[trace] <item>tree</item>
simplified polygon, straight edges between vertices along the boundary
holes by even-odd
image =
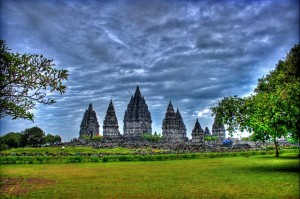
[[[209,142],[212,141],[212,137],[210,136],[205,135],[204,140]]]
[[[61,142],[61,137],[58,135],[47,134],[45,137],[45,144],[48,144],[53,145]]]
[[[240,98],[236,96],[229,96],[220,101],[217,106],[212,108],[213,115],[216,115],[217,119],[227,125],[230,132],[238,131],[244,131],[253,132],[253,137],[257,139],[262,139],[266,140],[271,139],[274,143],[276,152],[276,156],[279,156],[277,139],[283,136],[299,137],[300,128],[300,124],[299,120],[300,116],[300,68],[300,45],[296,45],[288,54],[284,61],[279,61],[274,71],[272,71],[265,77],[258,80],[258,84],[254,94],[248,97]]]
[[[43,130],[38,127],[31,127],[33,128],[28,128],[23,131],[22,132],[22,145],[25,146],[29,145],[35,147],[39,145],[41,145],[45,143],[45,134]]]
[[[53,60],[42,57],[44,55],[11,53],[3,40],[0,40],[0,107],[0,118],[10,115],[14,119],[21,118],[28,119],[33,121],[34,114],[29,111],[35,108],[36,103],[49,104],[55,103],[55,101],[52,97],[47,98],[46,95],[50,92],[59,92],[60,94],[64,94],[67,88],[63,84],[63,80],[67,80],[68,75],[67,70],[58,70],[54,68]]]
[[[53,136],[55,137],[55,143],[57,144],[61,142],[62,140],[60,136],[58,135]]]
[[[10,148],[17,148],[19,147],[21,143],[21,139],[22,135],[21,133],[17,133],[11,132],[7,134],[6,134],[1,137],[1,144],[5,144]]]
[[[47,134],[45,137],[45,144],[48,144],[53,145],[55,142],[55,136],[50,134]]]
[[[96,142],[98,142],[102,141],[103,137],[99,135],[94,135],[96,136],[93,136],[92,140]]]
[[[154,142],[158,142],[162,139],[160,135],[157,135],[157,133],[153,135],[150,133],[144,133],[142,136],[143,139],[149,141]]]

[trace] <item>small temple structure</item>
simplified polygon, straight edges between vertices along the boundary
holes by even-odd
[[[120,132],[119,131],[119,127],[118,122],[115,111],[112,100],[111,100],[108,107],[105,118],[103,124],[103,137],[106,138],[117,138],[121,136]]]
[[[91,138],[94,136],[99,135],[99,130],[100,126],[97,120],[96,112],[93,109],[93,108],[92,104],[89,104],[89,106],[87,110],[85,111],[80,127],[79,137],[82,138],[85,136],[87,136]]]
[[[211,135],[210,131],[208,127],[206,127],[204,131],[205,136],[211,136]]]
[[[125,112],[124,119],[124,127],[123,125],[124,130],[124,134],[122,134],[126,137],[136,137],[141,136],[145,133],[149,133],[152,134],[152,124],[151,115],[147,105],[144,98],[142,96],[138,85],[137,87],[134,96],[132,96],[130,101]]]
[[[163,119],[162,128],[162,137],[167,141],[187,141],[186,128],[181,115],[178,109],[177,110],[175,114],[173,106],[171,102],[171,100],[168,106],[167,111],[165,114],[165,118]]]
[[[198,118],[197,118],[194,128],[192,131],[192,143],[195,144],[204,144],[204,138],[205,134],[202,128],[201,127],[200,122],[199,124]]]
[[[224,124],[223,124],[219,122],[216,121],[217,116],[214,120],[214,122],[212,128],[212,136],[216,136],[218,137],[220,142],[223,142],[224,141],[226,137]]]

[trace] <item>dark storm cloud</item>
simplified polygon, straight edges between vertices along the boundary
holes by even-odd
[[[79,127],[83,114],[89,103],[93,103],[102,129],[102,123],[110,98],[114,101],[121,131],[124,111],[138,84],[147,102],[152,115],[153,129],[161,133],[161,123],[168,104],[171,99],[175,107],[179,107],[190,135],[196,117],[200,117],[201,125],[211,127],[213,121],[209,108],[215,105],[222,97],[230,95],[246,95],[252,92],[259,78],[273,68],[278,60],[283,58],[288,50],[299,41],[299,1],[197,1],[77,1],[73,0],[57,1],[17,0],[7,1],[1,0],[1,37],[14,52],[43,54],[47,57],[53,58],[58,68],[67,68],[70,74],[67,94],[62,96],[53,93],[58,102],[51,106],[38,106],[35,112],[37,117],[34,125],[39,125],[47,132],[60,133],[66,140],[78,136]],[[23,121],[13,122],[6,118],[1,121],[1,133],[21,130],[32,124]]]

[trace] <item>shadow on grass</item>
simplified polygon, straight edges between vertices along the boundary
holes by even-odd
[[[249,170],[255,172],[282,172],[295,173],[299,174],[300,169],[299,158],[299,154],[282,154],[284,155],[278,157],[272,156],[263,156],[255,157],[261,159],[269,160],[271,161],[266,161],[264,165],[249,166],[245,166],[240,169],[244,169]],[[279,160],[281,162],[276,162]],[[295,160],[299,159],[298,160],[298,161]]]
[[[257,158],[268,159],[275,159],[273,158],[278,159],[291,159],[289,160],[296,159],[300,159],[300,153],[298,154],[280,154],[279,157],[276,157],[274,153],[274,155],[270,155],[256,156]]]
[[[254,172],[262,172],[260,173],[269,172],[267,173],[274,172],[282,172],[291,173],[295,173],[299,174],[299,169],[300,169],[299,165],[281,165],[273,166],[269,165],[265,165],[263,166],[255,166],[257,167],[246,166],[239,169],[245,171],[246,170]]]

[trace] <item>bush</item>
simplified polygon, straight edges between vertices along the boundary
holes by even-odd
[[[95,155],[92,155],[90,158],[90,162],[99,162],[99,157]]]
[[[84,158],[81,156],[71,156],[67,158],[66,162],[69,163],[79,163],[83,162]]]
[[[109,158],[107,157],[103,157],[102,161],[104,162],[108,162]]]

